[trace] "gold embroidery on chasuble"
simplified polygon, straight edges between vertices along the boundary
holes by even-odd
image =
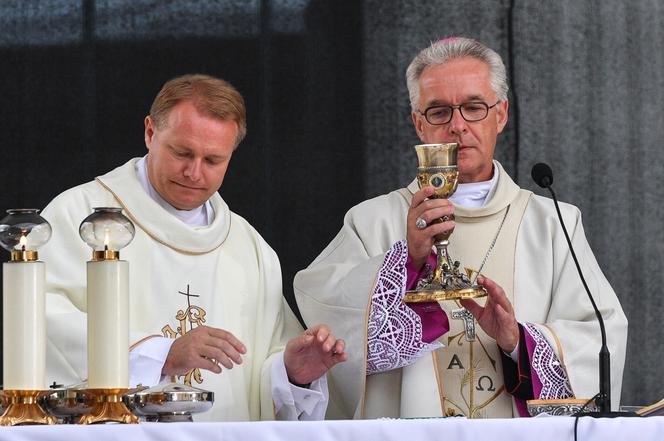
[[[206,311],[201,307],[191,304],[191,297],[199,297],[199,295],[190,293],[190,285],[187,285],[186,292],[178,291],[178,293],[187,297],[187,307],[185,310],[179,309],[174,316],[178,323],[174,331],[170,324],[162,326],[162,332],[164,337],[174,339],[186,335],[187,332],[192,330],[196,327],[203,325],[205,322]],[[202,374],[199,368],[198,367],[176,377],[183,380],[184,384],[192,386],[192,379],[199,384],[203,382]]]
[[[436,364],[442,385],[441,404],[445,415],[461,415],[472,418],[513,417],[512,396],[505,390],[500,350],[495,341],[491,338],[475,323],[475,339],[469,342],[466,337],[465,314],[451,314],[455,310],[459,310],[463,307],[457,302],[448,301],[439,303],[449,318],[450,330],[438,340],[446,346],[435,352]],[[477,270],[495,236],[505,212],[504,209],[492,215],[479,218],[464,218],[457,215],[457,225],[450,241],[450,252],[453,259],[458,260],[466,267]],[[484,266],[482,273],[503,287],[510,302],[514,302],[513,290],[514,280],[514,259],[518,226],[525,207],[517,203],[517,208],[513,206],[507,216],[506,221]],[[480,305],[484,305],[486,298],[476,300]]]
[[[494,340],[488,337],[477,324],[475,341],[468,341],[463,320],[452,319],[452,311],[462,307],[458,302],[442,302],[441,307],[445,310],[449,318],[450,331],[439,340],[446,346],[436,351],[437,360],[436,364],[440,374],[440,378],[444,385],[443,390],[445,395],[441,398],[445,416],[461,415],[471,418],[485,418],[497,416],[511,416],[511,398],[505,391],[499,350],[496,345]],[[509,415],[501,415],[502,413],[491,412],[486,408],[497,405],[502,409],[509,411]]]

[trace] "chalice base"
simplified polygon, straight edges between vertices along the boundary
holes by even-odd
[[[3,390],[1,392],[3,401],[7,402],[7,407],[4,413],[0,418],[0,426],[33,425],[50,425],[59,423],[57,418],[46,413],[37,402],[40,397],[51,392],[48,390]]]
[[[447,249],[448,240],[444,239],[435,243],[437,251],[437,260],[435,268],[429,268],[427,275],[418,282],[415,289],[406,292],[402,302],[413,303],[478,298],[487,296],[486,290],[481,286],[475,283],[471,276],[474,271],[465,267],[465,273],[460,270],[461,266],[460,262],[451,259]]]
[[[85,393],[92,395],[94,398],[94,405],[90,412],[82,415],[77,424],[94,424],[110,422],[129,424],[138,424],[138,417],[127,408],[122,399],[123,395],[130,389],[122,388],[116,389],[86,389]]]
[[[414,303],[466,299],[479,298],[487,296],[486,290],[482,287],[478,285],[471,285],[466,288],[456,289],[444,289],[441,285],[431,284],[419,290],[412,290],[406,291],[403,302],[408,303]]]

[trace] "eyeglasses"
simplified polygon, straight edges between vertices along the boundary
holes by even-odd
[[[495,104],[490,106],[486,103],[481,101],[473,101],[464,103],[457,105],[432,106],[428,108],[423,112],[419,111],[431,125],[443,125],[449,123],[453,116],[454,109],[458,109],[463,119],[468,122],[476,122],[485,119],[488,115],[488,111],[499,103],[501,103],[499,99]]]

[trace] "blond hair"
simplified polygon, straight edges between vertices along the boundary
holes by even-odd
[[[171,79],[165,83],[153,102],[150,111],[150,117],[158,129],[164,127],[167,123],[170,110],[179,103],[186,100],[190,100],[198,111],[203,114],[218,118],[225,121],[236,121],[238,128],[238,134],[236,139],[235,148],[243,140],[246,134],[246,110],[243,97],[231,84],[224,80],[207,75],[199,74],[188,74]]]

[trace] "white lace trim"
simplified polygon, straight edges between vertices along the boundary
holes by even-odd
[[[402,299],[406,290],[407,277],[406,264],[408,253],[406,242],[402,240],[394,244],[387,252],[377,277],[368,323],[368,339],[367,374],[387,371],[412,364],[423,355],[442,346],[439,342],[430,344],[422,341],[422,324],[419,315],[403,303]]]
[[[532,356],[531,365],[537,376],[542,386],[538,399],[558,399],[571,398],[574,396],[568,379],[565,371],[558,358],[546,339],[539,329],[533,324],[527,323],[523,326],[535,343],[535,347]]]

